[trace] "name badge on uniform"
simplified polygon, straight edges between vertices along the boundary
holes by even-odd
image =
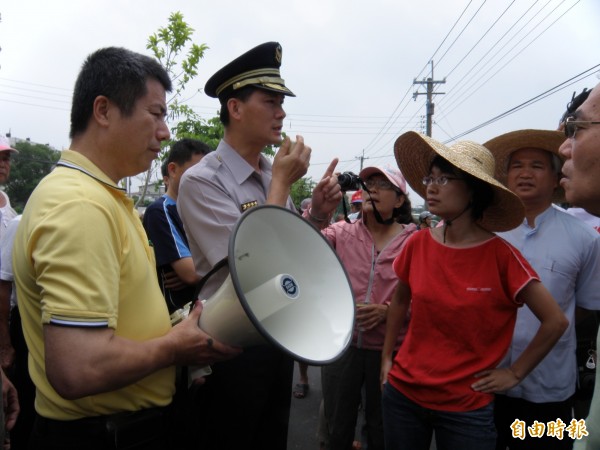
[[[255,200],[253,201],[252,201],[241,204],[241,212],[244,212],[253,207],[258,206],[258,202]]]

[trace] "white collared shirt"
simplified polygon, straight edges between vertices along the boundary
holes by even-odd
[[[543,284],[556,300],[570,322],[569,327],[547,356],[521,383],[505,394],[537,403],[564,401],[575,392],[577,374],[575,320],[575,305],[590,310],[600,310],[600,234],[581,221],[568,214],[562,209],[553,205],[535,218],[535,227],[531,228],[525,220],[518,228],[498,234],[518,249],[537,272]],[[539,322],[528,307],[524,306],[518,312],[513,339],[507,357],[501,365],[508,366],[514,362],[527,346],[539,328]]]

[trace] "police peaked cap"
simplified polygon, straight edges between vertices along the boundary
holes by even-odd
[[[246,86],[251,86],[289,96],[296,96],[285,85],[279,70],[282,58],[282,46],[277,42],[268,42],[257,46],[238,57],[215,73],[207,82],[205,86],[205,92],[208,96],[222,100],[230,97],[231,93]]]

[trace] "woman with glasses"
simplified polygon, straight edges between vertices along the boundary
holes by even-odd
[[[495,450],[496,436],[493,413],[493,394],[515,386],[539,363],[566,329],[568,322],[552,297],[539,281],[535,272],[517,250],[493,233],[513,229],[524,219],[524,208],[518,197],[494,179],[494,158],[486,148],[473,142],[458,142],[450,148],[420,133],[410,132],[400,135],[395,144],[396,159],[410,186],[425,199],[429,211],[443,219],[444,226],[413,234],[393,263],[399,282],[389,308],[385,340],[382,353],[383,411],[386,449],[428,450],[435,430],[437,450]],[[510,368],[495,369],[506,353],[512,338],[517,308],[526,303],[540,321],[540,327],[527,348]],[[404,342],[394,358],[395,340],[403,326],[410,305],[411,320]],[[525,424],[516,423],[514,433],[527,432]],[[435,270],[431,270],[431,260],[436,261]]]
[[[379,379],[381,355],[388,307],[397,280],[392,268],[392,263],[407,237],[416,230],[416,225],[412,223],[411,206],[407,193],[405,180],[397,168],[367,167],[358,174],[363,183],[362,204],[362,215],[355,223],[337,222],[323,230],[324,235],[335,249],[348,273],[357,305],[356,322],[351,345],[342,358],[332,364],[322,368],[322,384],[324,403],[324,412],[327,424],[329,449],[350,449],[353,443],[359,406],[361,402],[361,391],[364,385],[365,398],[363,403],[369,450],[383,450],[383,428],[381,414],[381,393]],[[397,348],[402,339],[402,331],[390,346]]]

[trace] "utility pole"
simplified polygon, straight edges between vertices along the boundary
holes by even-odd
[[[426,112],[426,135],[430,137],[432,136],[432,117],[434,113],[434,104],[432,101],[434,93],[433,88],[435,84],[442,84],[446,82],[446,79],[435,81],[433,75],[433,61],[430,61],[431,65],[431,77],[420,81],[414,80],[412,84],[422,84],[426,85],[427,91],[426,93],[422,93],[418,92],[413,93],[413,98],[416,102],[417,95],[427,95]],[[446,93],[440,92],[436,92],[435,95],[442,94]]]
[[[362,155],[358,157],[355,157],[355,159],[359,159],[360,161],[360,171],[362,171],[363,167],[364,160],[369,158],[365,158],[364,154],[364,150],[363,148]]]

